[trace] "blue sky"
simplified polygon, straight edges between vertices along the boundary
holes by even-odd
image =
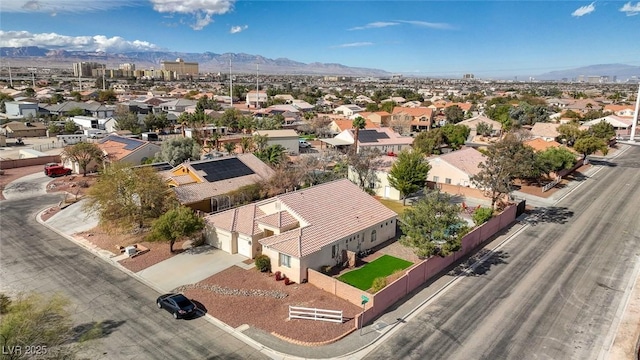
[[[335,1],[155,0],[3,0],[0,4],[0,46],[34,46],[71,50],[100,50],[109,52],[163,50],[183,52],[244,53],[305,62],[338,63],[349,66],[381,69],[391,72],[430,76],[459,75],[470,72],[479,77],[530,76],[550,71],[598,64],[619,63],[640,66],[640,2],[616,1],[591,2],[581,1],[385,1],[369,0]]]

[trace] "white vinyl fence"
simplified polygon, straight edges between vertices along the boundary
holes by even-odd
[[[289,306],[289,319],[306,319],[320,321],[324,321],[342,323],[343,321],[343,311],[319,309],[315,308],[310,308]]]

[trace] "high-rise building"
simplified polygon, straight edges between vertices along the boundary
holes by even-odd
[[[119,64],[119,67],[117,67],[121,70],[131,71],[135,71],[135,64],[131,63],[122,63],[124,64]]]
[[[199,64],[198,63],[186,62],[185,63],[183,59],[179,58],[174,62],[168,61],[161,61],[161,70],[166,71],[172,72],[179,77],[179,76],[192,75],[196,75],[200,72],[198,68]]]
[[[101,69],[106,65],[94,62],[81,62],[79,63],[74,63],[73,66],[74,76],[77,77],[91,77],[92,75],[92,71],[95,69]]]

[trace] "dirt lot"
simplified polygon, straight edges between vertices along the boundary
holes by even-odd
[[[233,327],[237,327],[244,324],[267,331],[283,338],[287,338],[310,344],[328,341],[338,338],[353,331],[355,326],[354,316],[360,312],[360,308],[344,300],[332,295],[310,284],[297,284],[285,285],[283,281],[276,281],[275,277],[260,272],[255,268],[247,270],[234,266],[200,282],[196,286],[216,285],[221,288],[232,289],[259,290],[273,290],[285,292],[287,296],[282,299],[265,296],[255,296],[223,295],[210,290],[199,288],[191,288],[184,290],[185,294],[204,305],[208,313]],[[288,320],[288,305],[333,310],[342,310],[346,321],[340,324],[331,322],[298,319]]]

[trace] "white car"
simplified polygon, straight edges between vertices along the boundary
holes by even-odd
[[[305,140],[299,140],[299,147],[302,148],[309,148],[312,146]]]

